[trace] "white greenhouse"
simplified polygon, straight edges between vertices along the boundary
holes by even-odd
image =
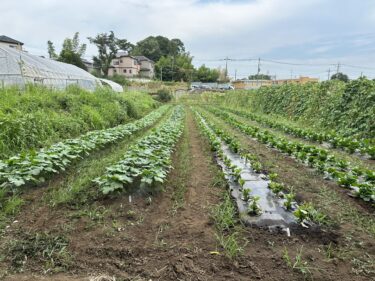
[[[27,53],[16,49],[3,46],[0,46],[0,87],[15,85],[23,86],[29,83],[45,85],[57,89],[63,89],[70,85],[76,85],[87,90],[92,91],[98,87],[102,87],[102,84],[100,80],[86,71],[73,65],[64,63],[33,55]],[[118,90],[120,85],[119,85],[114,88],[110,85],[113,90]]]

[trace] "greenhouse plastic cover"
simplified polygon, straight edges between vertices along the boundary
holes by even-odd
[[[113,90],[117,92],[123,92],[124,89],[123,88],[121,85],[113,81],[107,79],[99,78],[99,80],[105,84],[108,84],[112,89]]]
[[[0,86],[17,85],[23,86],[28,83],[40,84],[52,87],[58,89],[63,89],[70,85],[74,84],[91,91],[95,90],[95,88],[102,85],[99,79],[84,70],[73,65],[56,61],[46,58],[40,57],[12,48],[1,46],[0,49]]]

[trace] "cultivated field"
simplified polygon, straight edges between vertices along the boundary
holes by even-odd
[[[0,275],[5,280],[341,280],[375,280],[375,118],[375,81],[360,79],[345,83],[335,82],[267,87],[248,92],[205,93],[197,95],[187,95],[168,103],[160,103],[144,93],[87,92],[74,88],[60,92],[32,86],[21,93],[16,89],[0,89],[0,123],[2,127],[0,134],[0,234]]]

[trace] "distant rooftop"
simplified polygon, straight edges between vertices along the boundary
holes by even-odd
[[[135,56],[133,57],[139,61],[147,61],[154,62],[152,60],[144,56]]]
[[[3,42],[17,44],[22,45],[25,44],[21,42],[16,40],[4,35],[0,35],[0,42]]]

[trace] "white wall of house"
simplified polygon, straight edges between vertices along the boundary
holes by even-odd
[[[111,67],[108,74],[110,76],[116,75],[114,74],[121,75],[127,77],[131,77],[138,76],[140,71],[140,66],[135,58],[134,58],[130,56],[121,56],[123,57],[119,57],[112,60]]]
[[[0,46],[4,46],[8,47],[15,48],[18,50],[22,50],[22,45],[18,44],[11,43],[5,42],[0,42]]]

